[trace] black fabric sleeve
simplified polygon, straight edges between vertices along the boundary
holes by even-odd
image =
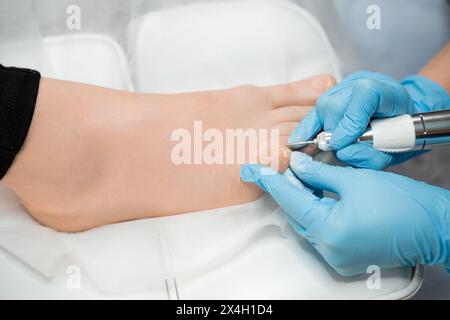
[[[11,165],[16,155],[20,150],[24,142],[31,124],[38,92],[40,79],[40,74],[36,71],[28,69],[9,67],[5,67],[0,64],[0,180],[4,176]]]

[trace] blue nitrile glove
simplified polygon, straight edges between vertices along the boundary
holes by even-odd
[[[339,274],[348,276],[367,272],[368,267],[374,265],[382,267],[413,266],[417,264],[442,265],[450,272],[450,191],[392,173],[367,169],[357,169],[350,167],[338,167],[314,161],[308,155],[295,151],[291,158],[290,168],[295,175],[281,175],[272,170],[272,174],[268,174],[268,169],[261,171],[262,165],[246,165],[241,168],[242,181],[255,183],[271,195],[284,211],[294,229],[309,241],[324,258]],[[301,184],[300,180],[313,187],[337,193],[340,197],[339,201],[327,197],[319,198]]]
[[[412,114],[420,112],[436,111],[450,108],[450,97],[443,88],[429,79],[419,76],[410,76],[399,82],[381,73],[373,73],[362,71],[349,76],[336,86],[323,94],[318,100],[315,107],[300,123],[290,137],[289,142],[309,140],[313,137],[322,129],[333,133],[331,142],[333,149],[337,150],[336,155],[338,159],[353,166],[376,169],[383,169],[387,166],[401,162],[423,152],[391,153],[385,153],[374,149],[370,146],[359,143],[352,144],[363,132],[372,118],[379,118],[390,117],[402,114]]]

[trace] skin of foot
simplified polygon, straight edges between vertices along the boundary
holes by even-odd
[[[59,231],[74,232],[121,221],[196,211],[229,206],[252,201],[263,195],[257,187],[239,181],[239,164],[175,164],[172,158],[172,152],[177,142],[172,139],[173,131],[182,128],[193,131],[194,121],[202,121],[203,131],[212,128],[223,132],[229,129],[279,129],[279,172],[287,168],[289,153],[284,146],[291,131],[314,104],[319,95],[336,84],[334,78],[327,74],[287,84],[263,87],[247,85],[224,90],[174,94],[140,94],[45,78],[41,80],[35,111],[26,141],[2,181],[13,190],[29,213],[40,223]],[[258,153],[263,152],[259,148],[271,148],[271,141],[264,143],[258,141]],[[246,148],[247,153],[256,152]]]

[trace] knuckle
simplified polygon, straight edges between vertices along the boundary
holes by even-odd
[[[376,81],[372,79],[366,78],[362,78],[354,81],[354,87],[358,89],[359,90],[369,91],[373,90],[376,86]]]
[[[372,73],[366,70],[363,70],[352,73],[345,79],[353,80],[358,79],[364,77],[369,77],[373,74]]]
[[[338,103],[336,103],[336,98],[325,93],[319,97],[316,103],[316,107],[319,114],[324,114],[322,115],[327,116],[334,115],[335,113],[345,109],[345,107]]]

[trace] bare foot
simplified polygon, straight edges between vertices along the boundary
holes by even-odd
[[[34,218],[43,224],[61,231],[78,231],[110,223],[139,218],[166,215],[229,206],[254,200],[261,196],[261,191],[253,186],[244,184],[239,179],[240,162],[209,164],[207,159],[194,159],[195,139],[194,127],[201,122],[203,133],[210,129],[226,138],[226,130],[249,129],[259,131],[278,129],[280,135],[275,144],[279,149],[276,153],[271,149],[273,136],[266,141],[258,140],[257,158],[269,149],[271,155],[280,153],[280,171],[286,168],[288,155],[284,146],[292,129],[311,108],[320,94],[336,83],[331,76],[321,76],[284,85],[267,87],[243,86],[225,90],[167,95],[155,94],[138,94],[49,79],[42,79],[35,112],[28,136],[23,147],[3,180],[18,196],[23,204]],[[180,145],[176,132],[187,132],[192,133],[191,154],[192,163],[186,163],[186,154],[178,152]],[[245,160],[255,158],[255,150],[247,147],[245,151]],[[177,159],[173,158],[183,154],[184,160]],[[228,151],[224,145],[225,158]]]

